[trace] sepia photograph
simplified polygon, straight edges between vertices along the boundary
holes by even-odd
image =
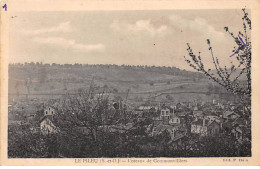
[[[9,11],[8,18],[8,58],[7,62],[8,78],[7,119],[7,159],[56,159],[75,158],[79,163],[81,158],[113,159],[152,158],[173,160],[180,159],[222,157],[221,161],[240,158],[245,162],[252,157],[252,79],[252,42],[253,36],[251,32],[254,28],[251,9],[245,6],[240,8],[204,9],[98,10]]]

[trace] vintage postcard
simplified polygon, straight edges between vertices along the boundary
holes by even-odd
[[[260,165],[260,108],[259,104],[260,64],[260,0],[239,1],[196,0],[174,1],[149,0],[139,1],[106,1],[60,0],[56,1],[46,0],[0,0],[0,23],[1,103],[0,165],[94,165],[98,166],[123,165],[152,165],[156,166],[187,165]]]

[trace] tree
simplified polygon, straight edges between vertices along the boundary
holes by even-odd
[[[40,83],[45,83],[46,81],[47,74],[45,65],[43,65],[41,64],[39,69],[38,70],[38,78]]]
[[[173,97],[169,94],[167,94],[166,97],[166,99],[171,100],[173,100]]]
[[[57,124],[61,131],[70,131],[73,125],[77,130],[80,128],[90,132],[89,133],[93,141],[97,141],[97,134],[98,130],[109,123],[109,118],[113,120],[113,115],[110,111],[108,101],[108,97],[103,94],[105,93],[96,94],[92,85],[89,90],[82,90],[79,94],[75,95],[71,95],[67,94],[61,101],[58,108],[57,107],[58,112],[55,118]],[[109,117],[107,116],[112,115]]]
[[[215,73],[210,69],[206,69],[204,64],[201,58],[200,51],[197,56],[193,51],[188,42],[187,44],[188,48],[187,49],[190,59],[188,59],[184,56],[186,62],[193,68],[198,71],[203,73],[210,79],[222,86],[227,90],[240,97],[244,101],[250,100],[251,94],[251,41],[250,37],[251,25],[251,20],[248,16],[248,14],[245,9],[242,9],[244,16],[242,17],[243,23],[243,33],[239,31],[237,36],[230,32],[228,27],[224,27],[224,30],[232,37],[235,42],[237,46],[232,50],[233,54],[229,57],[235,57],[237,62],[237,63],[231,62],[231,67],[227,69],[227,66],[220,66],[219,60],[213,53],[213,47],[212,47],[209,39],[207,39],[207,44],[209,48],[208,49],[210,52],[216,73]],[[242,76],[246,77],[246,81],[242,80]]]
[[[29,79],[28,77],[25,81],[25,85],[27,89],[27,93],[26,98],[28,99],[30,97],[30,93],[31,83],[32,85],[31,76]]]

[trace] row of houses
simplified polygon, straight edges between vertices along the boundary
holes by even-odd
[[[209,111],[200,110],[197,106],[194,106],[192,111],[190,108],[186,108],[182,105],[181,109],[176,106],[167,106],[163,104],[163,105],[157,107],[155,106],[140,106],[133,111],[128,111],[130,112],[139,116],[139,117],[144,119],[143,115],[146,114],[151,115],[153,123],[147,127],[147,132],[152,136],[158,135],[165,131],[167,131],[170,135],[172,142],[177,142],[188,137],[189,134],[193,134],[203,136],[216,136],[221,133],[222,134],[232,135],[239,140],[243,140],[247,134],[249,129],[248,124],[251,119],[244,119],[240,117],[242,116],[230,109],[227,110],[207,112]],[[43,117],[40,122],[40,128],[41,132],[45,134],[57,132],[57,128],[52,119],[56,112],[56,111],[53,107],[49,106],[44,109],[44,113]],[[125,127],[120,127],[116,126],[108,126],[109,131],[123,131]]]
[[[184,139],[188,133],[195,134],[202,136],[215,136],[224,133],[226,125],[230,127],[227,133],[237,138],[237,140],[243,140],[247,134],[250,129],[248,126],[250,119],[246,119],[234,111],[230,107],[230,109],[219,111],[219,104],[215,104],[217,108],[217,111],[213,111],[209,112],[210,111],[199,110],[196,105],[191,111],[190,108],[183,108],[181,111],[176,108],[176,106],[172,107],[163,105],[160,110],[153,107],[146,107],[142,106],[144,111],[152,112],[156,109],[158,111],[157,116],[153,118],[154,122],[154,125],[150,125],[154,128],[151,130],[150,128],[151,135],[157,135],[163,132],[163,131],[167,131],[171,136],[172,140],[179,139]]]

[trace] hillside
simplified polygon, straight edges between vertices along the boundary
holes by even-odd
[[[59,65],[55,64],[51,65],[45,64],[45,65],[30,63],[32,64],[23,64],[9,65],[9,95],[18,96],[29,94],[32,96],[38,97],[42,95],[61,95],[67,93],[76,93],[81,89],[85,89],[89,87],[92,80],[97,90],[101,91],[105,90],[105,92],[125,97],[128,90],[129,90],[130,99],[141,97],[143,98],[154,97],[160,97],[163,95],[172,94],[176,94],[184,92],[188,92],[192,93],[197,92],[204,94],[209,91],[208,87],[211,82],[204,78],[203,74],[195,72],[190,72],[173,67],[137,66],[128,66],[124,65],[120,66],[114,65],[81,65],[77,64],[73,65]],[[194,93],[196,97],[198,94]]]

